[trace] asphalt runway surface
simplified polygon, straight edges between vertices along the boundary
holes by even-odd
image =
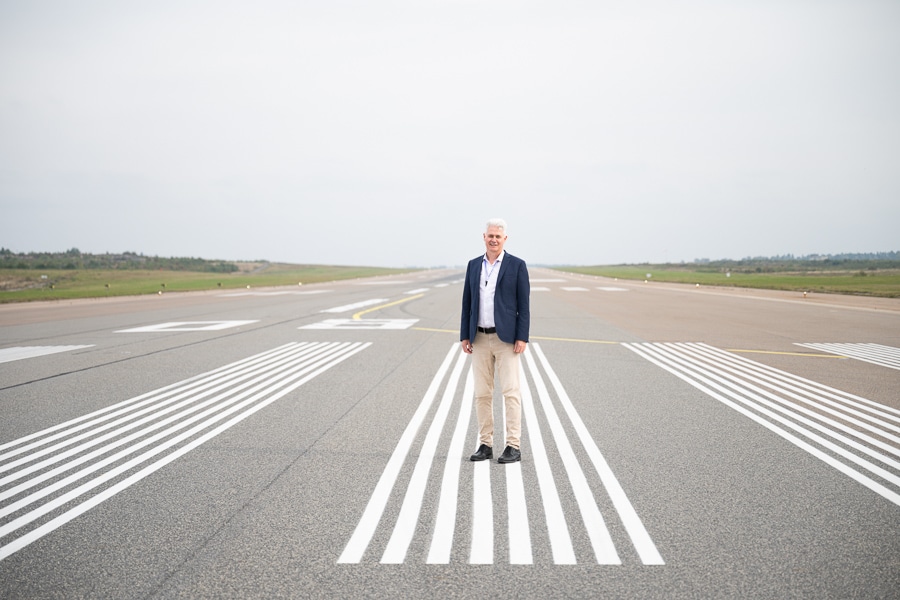
[[[457,344],[463,271],[449,270],[305,286],[0,306],[0,598],[898,598],[900,587],[900,301],[616,281],[533,268],[531,341],[523,360],[523,462],[512,465],[467,460],[477,446],[468,360]],[[503,449],[501,402],[495,401],[495,457]]]

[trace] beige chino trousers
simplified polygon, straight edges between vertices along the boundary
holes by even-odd
[[[475,388],[475,409],[478,422],[480,443],[493,448],[493,398],[495,371],[498,375],[506,412],[506,444],[520,450],[521,422],[520,355],[514,352],[514,344],[508,344],[500,340],[496,334],[486,334],[478,332],[473,343],[472,364]]]

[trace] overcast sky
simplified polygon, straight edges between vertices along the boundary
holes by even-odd
[[[507,250],[533,264],[606,264],[900,250],[900,3],[895,0],[543,1],[472,0],[98,1],[0,1],[0,246],[19,251],[137,252],[149,255],[376,266],[457,266],[484,250],[481,235],[486,219],[499,215],[510,223]]]

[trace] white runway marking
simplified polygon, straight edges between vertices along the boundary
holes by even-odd
[[[71,351],[86,348],[93,347],[93,345],[66,345],[64,346],[35,346],[6,348],[0,349],[0,363],[9,362],[53,354]]]
[[[261,291],[239,292],[219,294],[219,297],[239,297],[244,296],[265,297],[272,296],[295,295],[310,295],[330,292],[332,290],[314,290],[300,291],[286,290],[284,291]]]
[[[320,312],[327,313],[337,313],[348,312],[357,309],[388,301],[386,300],[388,299],[376,298],[355,303],[324,310]]]
[[[291,343],[134,398],[13,441],[0,445],[0,537],[0,560],[46,535],[293,391],[320,374],[368,347],[370,343]]]
[[[423,293],[429,291],[429,288],[418,288],[405,292],[405,294],[409,295],[413,295]]]
[[[894,369],[900,370],[900,348],[870,343],[798,343],[797,345],[866,362]]]
[[[315,329],[319,330],[340,329],[365,330],[402,330],[407,329],[416,323],[419,319],[328,319],[324,321],[299,327],[298,329]]]
[[[116,333],[149,333],[172,332],[203,331],[217,331],[258,322],[258,320],[236,320],[232,321],[200,321],[178,322],[171,322],[116,331]]]
[[[568,485],[555,480],[524,366],[535,384],[555,447],[569,458],[576,455],[564,429],[574,430],[599,480],[595,487],[606,490],[643,564],[664,564],[622,489],[594,443],[538,344],[530,344],[522,368],[523,419],[530,447],[523,452],[524,462],[508,465],[496,465],[500,449],[495,447],[495,460],[471,463],[464,445],[468,432],[474,431],[472,408],[474,389],[470,367],[460,396],[461,371],[468,358],[453,344],[398,443],[338,563],[361,563],[380,526],[391,529],[389,539],[381,555],[381,562],[395,564],[417,559],[407,555],[415,536],[432,536],[427,558],[428,564],[447,564],[453,560],[453,542],[469,541],[465,561],[471,564],[492,564],[499,559],[498,546],[507,547],[509,564],[534,564],[532,529],[548,533],[539,543],[549,544],[554,564],[574,564],[580,561],[572,542],[571,528],[580,526],[566,519],[561,495],[574,500],[582,517],[581,526],[593,549],[593,556],[583,556],[580,560],[597,564],[621,564],[582,465],[568,463],[559,477],[569,480]],[[408,486],[394,490],[411,448],[421,448]],[[395,523],[382,523],[391,498],[402,506]],[[420,432],[442,385],[445,391],[422,439]],[[460,509],[471,511],[469,534],[457,530]],[[454,423],[449,446],[439,450],[437,445],[447,422]],[[538,486],[540,509],[529,510],[528,492]],[[435,520],[422,515],[423,507],[437,505]],[[444,463],[442,477],[430,474],[433,462]],[[571,423],[564,425],[554,404],[558,403]],[[503,501],[494,501],[493,494],[505,488]],[[422,531],[422,523],[433,523],[433,531]],[[506,506],[506,515],[494,514],[498,506]],[[552,392],[544,382],[545,378],[551,382]],[[546,522],[531,523],[532,517]],[[507,528],[497,526],[505,520]],[[461,548],[456,557],[462,561]],[[456,419],[448,418],[456,410]]]
[[[767,366],[704,344],[642,343],[625,343],[627,348],[758,423],[900,507],[900,459],[900,411],[884,405]]]
[[[605,287],[597,287],[596,289],[603,291],[610,292],[625,292],[630,291],[626,288],[616,287],[609,287],[603,286]]]
[[[580,287],[562,287],[561,289],[565,291],[574,292],[585,292],[590,291],[586,288]]]

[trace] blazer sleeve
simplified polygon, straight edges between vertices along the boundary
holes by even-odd
[[[526,263],[520,260],[519,271],[516,278],[517,292],[516,290],[517,308],[517,315],[515,333],[515,339],[527,342],[529,341],[530,325],[530,283]]]
[[[471,260],[467,267],[466,275],[463,286],[460,332],[460,342],[467,339],[471,341],[474,336],[471,332],[471,326],[473,315],[473,296],[472,287],[470,284],[470,276],[472,269],[472,264]]]

